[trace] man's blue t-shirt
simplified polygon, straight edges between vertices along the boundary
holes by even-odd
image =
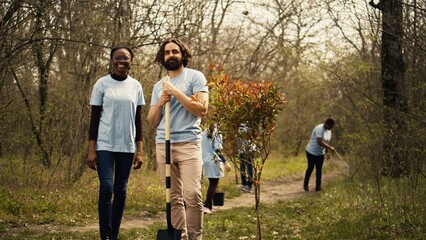
[[[317,141],[318,137],[322,138],[324,142],[328,144],[330,142],[331,138],[331,130],[326,130],[324,126],[324,124],[319,124],[313,129],[310,140],[309,141],[306,148],[306,151],[313,155],[317,156],[324,155],[325,153],[325,148],[319,145]]]
[[[201,141],[201,126],[200,128],[201,119],[188,111],[186,109],[183,105],[179,103],[175,97],[172,97],[170,103],[170,143],[189,142],[197,142]],[[170,79],[171,84],[181,91],[187,96],[189,97],[198,92],[208,92],[207,80],[201,72],[193,69],[185,68],[183,72],[176,77]],[[151,106],[155,106],[160,98],[162,93],[162,78],[154,86],[151,98]],[[165,143],[165,118],[162,118],[157,128],[156,143]],[[164,115],[165,108],[163,106],[162,114]]]
[[[116,152],[127,152],[132,153],[136,151],[136,144],[135,140],[136,136],[136,132],[135,119],[137,106],[145,104],[142,86],[137,80],[129,76],[124,80],[120,81],[113,79],[110,75],[106,75],[98,80],[93,87],[92,93],[90,101],[90,105],[98,106],[102,106],[102,110],[99,124],[98,137],[96,143],[96,150],[98,151],[102,150]]]

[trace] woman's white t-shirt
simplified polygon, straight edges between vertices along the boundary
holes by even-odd
[[[102,150],[116,152],[128,152],[132,153],[136,151],[136,144],[135,140],[136,136],[136,132],[135,119],[137,106],[145,104],[144,96],[142,86],[137,80],[129,76],[126,79],[121,81],[113,79],[110,75],[106,75],[97,80],[93,88],[90,101],[90,105],[98,106],[102,106],[98,133],[98,137],[96,143],[96,150],[100,152]]]

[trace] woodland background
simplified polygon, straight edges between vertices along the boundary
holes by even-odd
[[[409,200],[416,202],[419,179],[425,177],[426,109],[426,0],[386,0],[369,2],[364,0],[291,0],[248,1],[228,0],[121,0],[117,1],[79,0],[0,0],[0,184],[12,188],[24,185],[61,187],[75,182],[88,170],[86,163],[91,88],[97,79],[109,72],[109,52],[112,46],[124,43],[134,48],[135,56],[130,74],[142,83],[147,104],[143,111],[144,120],[149,108],[152,86],[166,72],[153,61],[160,42],[173,35],[188,43],[195,55],[191,66],[209,76],[208,65],[213,62],[220,64],[235,79],[246,81],[269,81],[279,85],[288,102],[277,120],[272,149],[284,157],[304,154],[304,147],[314,126],[328,117],[335,117],[336,123],[333,133],[333,144],[349,161],[352,177],[364,177],[376,179],[379,187],[381,176],[388,176],[403,180],[411,190]],[[144,121],[144,148],[147,167],[155,171],[154,130]],[[386,63],[386,56],[397,56]]]

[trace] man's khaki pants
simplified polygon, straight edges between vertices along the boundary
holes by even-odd
[[[171,213],[172,224],[175,229],[182,229],[182,240],[201,240],[203,233],[203,205],[201,189],[202,163],[201,146],[200,142],[187,142],[183,143],[176,143],[170,144],[171,172]],[[165,185],[165,144],[156,144],[156,150],[157,162],[161,180]]]

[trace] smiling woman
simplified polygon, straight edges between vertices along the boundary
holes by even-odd
[[[99,223],[101,239],[118,239],[118,235],[126,199],[127,185],[132,165],[135,170],[141,168],[143,162],[142,149],[142,133],[141,106],[145,104],[142,86],[137,80],[128,75],[129,70],[134,56],[132,50],[124,45],[111,49],[110,58],[113,68],[112,73],[101,78],[94,84],[90,104],[92,108],[89,137],[88,167],[97,171],[100,183],[98,205]]]
[[[110,56],[113,67],[112,75],[113,74],[117,76],[121,79],[126,79],[130,68],[130,66],[134,56],[133,52],[130,47],[124,46],[119,46],[112,49],[111,52]]]

